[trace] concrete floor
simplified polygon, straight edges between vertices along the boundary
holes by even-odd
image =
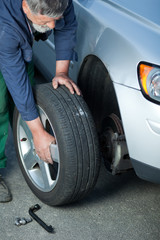
[[[122,175],[113,177],[106,170],[103,164],[102,165],[98,181],[93,191],[83,200],[77,203],[64,207],[50,207],[41,202],[31,191],[25,181],[19,168],[14,146],[12,133],[10,129],[10,133],[7,145],[6,152],[8,159],[8,165],[6,169],[0,172],[3,174],[12,192],[13,196],[12,202],[4,204],[0,203],[0,240],[36,240],[34,239],[42,240],[46,239],[49,240],[53,239],[60,240],[160,240],[160,186],[152,183],[146,182],[138,178],[133,171],[126,173]],[[18,227],[14,225],[15,218],[16,216],[29,218],[28,211],[30,207],[37,203],[42,207],[37,213],[48,225],[52,225],[55,229],[55,234],[48,233],[36,222],[34,220],[30,223],[26,225]],[[36,71],[36,78],[39,82],[43,82],[44,78]]]
[[[13,194],[13,201],[5,204],[0,203],[0,240],[34,240],[38,237],[38,240],[50,239],[63,240],[135,240],[160,240],[160,186],[155,184],[150,183],[140,180],[133,171],[119,176],[114,177],[107,173],[106,170],[102,164],[101,170],[97,184],[95,188],[90,195],[80,202],[66,207],[51,207],[44,204],[38,199],[34,195],[28,187],[22,175],[18,165],[13,143],[12,133],[10,133],[6,151],[8,159],[8,167],[2,172]],[[41,209],[37,213],[47,224],[52,225],[55,229],[55,234],[48,233],[34,221],[26,225],[18,227],[14,225],[15,216],[25,217],[29,217],[28,208],[37,203],[40,203]]]

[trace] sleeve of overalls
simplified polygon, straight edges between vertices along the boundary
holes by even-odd
[[[68,6],[63,15],[63,19],[59,21],[63,23],[62,26],[57,26],[59,25],[58,21],[57,22],[54,32],[54,36],[56,55],[56,60],[76,60],[77,62],[77,55],[75,51],[74,50],[76,42],[76,35],[77,23],[74,11],[73,3],[72,0],[69,0]]]
[[[4,78],[5,82],[17,108],[22,116],[23,120],[28,121],[33,120],[38,117],[38,113],[35,104],[31,85],[29,81],[28,75],[26,71],[26,65],[23,56],[23,51],[20,46],[21,42],[18,33],[12,28],[6,27],[8,28],[2,27],[4,28],[0,30],[0,69]]]

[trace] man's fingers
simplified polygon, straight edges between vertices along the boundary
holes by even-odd
[[[50,150],[50,146],[48,146],[48,148],[45,152],[45,153],[44,159],[41,159],[47,163],[53,164],[53,159],[52,161]]]
[[[55,90],[58,86],[58,81],[55,79],[52,80],[52,85]]]
[[[53,164],[53,159],[52,161],[51,157],[40,157],[41,160],[47,163]]]
[[[45,159],[45,162],[48,163],[52,164],[53,166],[53,160],[50,158]]]
[[[64,84],[69,90],[71,94],[74,94],[74,89],[71,82],[69,80],[68,82],[64,82]]]
[[[46,157],[48,163],[53,164],[53,160],[52,159],[50,150],[50,146],[49,146]]]
[[[73,87],[76,93],[76,94],[80,96],[81,94],[81,92],[77,85],[73,82],[72,83]]]
[[[42,152],[40,150],[36,151],[37,154],[40,159],[47,163],[53,164],[53,159],[52,161],[51,155],[49,150],[49,146],[48,149],[48,151],[47,150]],[[49,152],[46,154],[44,156],[43,152],[46,152],[44,153]]]

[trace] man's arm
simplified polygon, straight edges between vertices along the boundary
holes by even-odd
[[[52,163],[51,156],[50,157],[49,147],[50,143],[55,141],[54,137],[47,133],[44,128],[38,116],[37,110],[35,106],[31,85],[28,78],[26,71],[25,63],[23,58],[21,49],[19,49],[19,41],[17,33],[10,28],[3,32],[3,34],[0,39],[0,62],[1,70],[7,86],[12,96],[14,101],[17,108],[21,114],[22,118],[26,122],[30,129],[32,133],[35,149],[39,157],[44,161]]]
[[[63,19],[58,20],[55,27],[54,32],[54,37],[56,56],[56,60],[77,60],[77,56],[75,51],[74,50],[76,43],[76,35],[77,23],[74,11],[73,3],[72,0],[69,0],[68,6],[63,15]],[[63,22],[62,27],[60,26],[59,25],[58,21]]]
[[[70,59],[71,60],[76,60],[76,54],[74,50],[76,42],[76,34],[77,24],[72,0],[69,0],[69,2],[68,6],[63,15],[64,18],[59,20],[59,21],[63,21],[63,27],[60,27],[58,23],[54,30],[55,49],[56,51],[56,75],[53,79],[52,82],[53,88],[57,88],[59,84],[64,85],[69,89],[73,95],[75,91],[79,96],[81,93],[79,89],[75,83],[70,79],[68,74],[69,70]]]

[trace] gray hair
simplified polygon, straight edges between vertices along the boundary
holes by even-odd
[[[27,3],[32,13],[36,14],[40,13],[38,14],[46,15],[46,16],[55,18],[61,16],[67,7],[68,3],[68,0],[26,0]]]

